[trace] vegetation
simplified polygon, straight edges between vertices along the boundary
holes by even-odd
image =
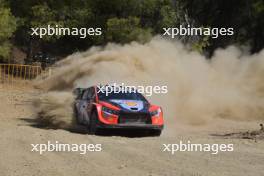
[[[13,35],[16,29],[16,21],[15,17],[11,14],[10,10],[3,1],[0,0],[0,59],[5,59],[9,58],[10,54],[11,46],[10,39]]]
[[[109,1],[105,0],[59,0],[49,0],[45,1],[41,0],[0,0],[0,58],[3,61],[9,57],[12,45],[20,48],[26,52],[28,57],[39,51],[50,53],[59,56],[66,55],[79,50],[84,50],[94,45],[104,45],[109,42],[126,43],[132,41],[147,42],[153,35],[162,34],[164,27],[176,27],[181,24],[196,27],[234,27],[234,36],[221,36],[216,39],[205,37],[183,37],[179,39],[184,42],[192,45],[192,48],[204,53],[209,53],[209,57],[215,49],[219,47],[225,47],[230,44],[249,45],[252,53],[260,51],[264,45],[264,0],[231,0],[227,1],[223,0],[205,0],[203,1],[193,0],[113,0]],[[49,25],[57,25],[63,27],[72,27],[83,28],[98,27],[102,28],[102,36],[87,37],[83,39],[76,36],[46,36],[41,39],[36,36],[30,36],[32,27],[43,27]]]

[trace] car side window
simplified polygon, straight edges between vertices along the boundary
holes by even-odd
[[[89,90],[90,89],[86,90],[83,94],[82,98],[83,100],[87,100],[89,97],[88,98],[89,94]]]
[[[88,91],[88,99],[91,100],[94,98],[94,87],[92,87],[88,89],[89,93]]]
[[[91,97],[90,98],[94,100],[95,98],[95,89],[96,88],[92,87],[90,93],[91,91]]]
[[[83,91],[80,91],[77,95],[76,99],[80,99],[78,100],[82,99]]]
[[[77,88],[75,89],[74,89],[73,93],[75,96],[77,100],[83,99],[82,98],[84,92],[82,88]]]

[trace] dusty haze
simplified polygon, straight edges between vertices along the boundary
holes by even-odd
[[[157,37],[146,44],[131,43],[123,46],[115,44],[108,44],[105,48],[95,47],[85,52],[80,53],[76,53],[59,62],[51,77],[43,81],[37,81],[37,86],[49,91],[36,103],[37,111],[42,116],[40,117],[49,119],[56,124],[70,124],[72,121],[72,114],[71,105],[73,98],[71,92],[74,87],[86,87],[101,83],[124,83],[130,85],[168,85],[168,94],[157,94],[147,98],[152,102],[162,106],[165,115],[165,120],[167,124],[176,124],[177,121],[183,121],[192,124],[203,124],[216,118],[223,118],[243,120],[264,120],[264,51],[250,56],[245,54],[237,48],[232,46],[226,49],[217,50],[211,60],[208,60],[203,56],[196,52],[191,52],[178,42],[170,41]]]

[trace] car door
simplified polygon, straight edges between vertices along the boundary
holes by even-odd
[[[75,97],[76,95],[74,107],[75,108],[75,112],[77,116],[79,123],[80,116],[81,112],[80,114],[80,107],[82,106],[80,106],[82,99],[83,93],[84,93],[83,89],[79,88],[76,88],[73,93],[74,93]]]
[[[84,92],[82,99],[80,107],[81,111],[81,119],[83,124],[89,124],[90,120],[90,119],[89,115],[90,116],[94,100],[95,100],[95,92],[94,87],[92,87],[88,89]]]
[[[80,117],[80,119],[79,119],[82,124],[86,124],[88,120],[87,108],[89,103],[88,100],[89,89],[88,89],[84,91],[82,98],[79,103]]]
[[[93,106],[93,104],[95,100],[95,89],[96,88],[92,87],[90,88],[89,89],[88,97],[87,104],[87,108],[88,118],[90,118],[91,113]]]

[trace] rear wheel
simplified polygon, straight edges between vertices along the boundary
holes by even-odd
[[[98,126],[97,128],[98,124],[98,120],[97,111],[93,111],[90,118],[90,122],[88,126],[89,133],[92,134],[96,134],[98,131]]]

